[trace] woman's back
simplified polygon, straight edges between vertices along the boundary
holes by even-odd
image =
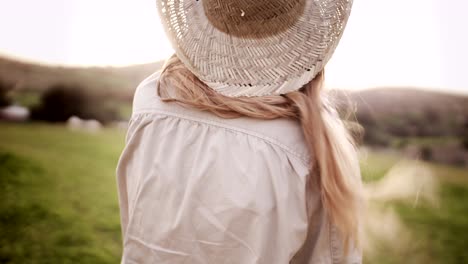
[[[323,213],[319,187],[306,191],[311,160],[299,122],[291,119],[259,120],[245,117],[233,119],[223,119],[210,113],[183,107],[175,103],[164,103],[157,95],[157,85],[159,74],[154,74],[142,83],[135,94],[133,114],[127,137],[127,145],[121,157],[118,169],[118,181],[124,239],[124,252],[122,263],[269,263],[341,263],[343,251],[340,240]],[[350,254],[346,263],[360,262],[359,254]]]

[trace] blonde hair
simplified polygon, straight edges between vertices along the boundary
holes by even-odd
[[[343,241],[347,250],[349,242],[359,243],[359,227],[362,203],[360,170],[355,147],[352,138],[332,107],[324,102],[321,95],[324,77],[323,71],[299,91],[291,92],[284,95],[276,95],[257,97],[227,97],[211,89],[186,68],[180,60],[174,55],[168,60],[163,68],[158,86],[158,94],[165,102],[176,102],[202,110],[211,112],[223,118],[233,118],[244,116],[261,119],[292,118],[299,120],[303,131],[308,148],[314,158],[309,177],[309,184],[317,184],[320,188],[322,203],[331,223],[338,228],[343,237]]]

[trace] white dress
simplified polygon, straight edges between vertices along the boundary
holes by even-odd
[[[361,255],[354,250],[345,260],[339,237],[323,213],[318,190],[306,193],[306,179],[308,175],[310,157],[299,125],[295,120],[281,119],[267,121],[248,118],[222,119],[212,114],[180,106],[175,103],[162,103],[157,94],[156,85],[159,75],[155,73],[139,85],[134,98],[133,112],[128,131],[125,148],[119,162],[117,174],[124,248],[121,263],[194,264],[251,264],[255,263],[270,264],[305,263],[311,264],[348,263],[361,263]]]

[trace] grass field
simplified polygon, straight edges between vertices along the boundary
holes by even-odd
[[[13,125],[0,123],[0,263],[119,263],[121,251],[119,213],[115,180],[115,168],[124,140],[124,132],[110,129],[93,134],[69,131],[65,127],[36,124]],[[363,175],[370,200],[369,206],[365,263],[468,263],[468,170],[416,162],[401,161],[396,155],[371,152],[362,156]]]
[[[119,153],[123,145],[124,132],[107,130],[97,134],[88,134],[69,131],[62,126],[39,125],[0,125],[0,263],[118,263],[121,250],[120,225],[114,172]]]

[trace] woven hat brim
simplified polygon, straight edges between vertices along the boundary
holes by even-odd
[[[304,12],[294,25],[278,34],[264,38],[248,38],[236,37],[225,33],[214,27],[206,16],[201,1],[193,1],[157,0],[158,10],[162,23],[178,57],[196,76],[210,87],[222,94],[233,97],[244,96],[258,96],[282,94],[297,90],[310,81],[321,71],[332,55],[342,35],[349,16],[353,0],[310,0],[306,1]]]

